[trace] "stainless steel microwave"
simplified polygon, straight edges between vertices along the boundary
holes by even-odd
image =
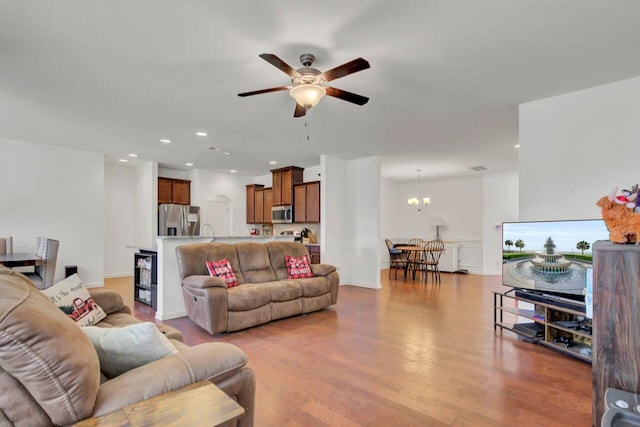
[[[290,205],[287,206],[278,206],[272,207],[271,222],[274,223],[293,223],[292,206]]]

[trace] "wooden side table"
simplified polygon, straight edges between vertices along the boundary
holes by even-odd
[[[163,426],[216,426],[227,421],[235,419],[244,414],[244,410],[240,405],[209,381],[202,381],[175,391],[169,392],[122,408],[114,412],[97,417],[87,419],[73,425],[79,427],[108,426],[129,427],[162,425]]]

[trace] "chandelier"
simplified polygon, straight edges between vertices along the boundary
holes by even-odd
[[[418,187],[417,196],[408,199],[407,201],[408,205],[412,206],[416,208],[419,213],[430,204],[430,197],[421,197],[421,186],[420,179],[421,169],[417,169],[418,177]]]

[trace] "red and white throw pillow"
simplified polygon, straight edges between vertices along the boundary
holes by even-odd
[[[222,279],[226,282],[228,288],[234,287],[238,285],[237,279],[232,267],[229,261],[225,258],[217,262],[207,261],[206,265],[209,272],[211,276],[218,277]]]
[[[309,259],[307,255],[303,255],[299,257],[285,255],[285,262],[287,267],[288,277],[290,279],[306,278],[311,277],[315,277],[311,269]]]

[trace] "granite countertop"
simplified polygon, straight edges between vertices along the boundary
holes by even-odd
[[[219,235],[212,236],[155,236],[156,239],[170,240],[175,239],[180,239],[184,240],[191,239],[197,240],[208,239],[214,240],[235,239],[293,239],[294,236],[288,235],[225,235],[227,236]]]

